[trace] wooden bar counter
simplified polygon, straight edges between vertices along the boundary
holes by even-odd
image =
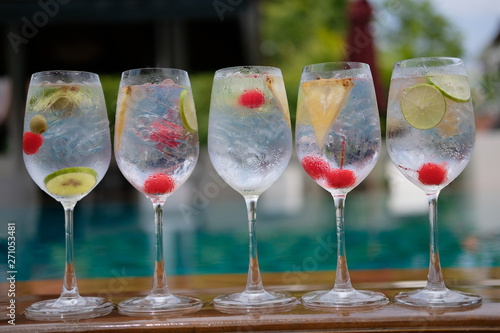
[[[196,296],[204,302],[202,309],[195,313],[174,317],[130,317],[120,315],[115,308],[108,316],[84,320],[61,322],[44,322],[27,320],[22,311],[36,301],[58,297],[62,284],[61,280],[25,281],[16,283],[16,311],[15,326],[8,324],[4,303],[1,309],[0,332],[83,332],[87,331],[108,332],[125,331],[144,332],[148,331],[195,332],[246,332],[269,331],[296,332],[323,332],[327,331],[344,332],[489,332],[500,331],[500,268],[445,269],[444,274],[448,288],[476,293],[483,297],[483,304],[461,310],[417,309],[390,303],[382,307],[352,310],[334,310],[330,312],[312,311],[299,304],[289,312],[256,314],[225,314],[216,310],[211,303],[212,298],[223,293],[242,291],[246,280],[246,275],[215,275],[169,276],[169,285],[174,294]],[[358,271],[352,270],[351,277],[355,289],[365,289],[383,292],[390,298],[400,291],[422,287],[425,283],[427,270],[388,270]],[[150,287],[151,278],[118,276],[114,278],[79,280],[81,295],[106,296],[115,304],[128,297],[146,294]],[[283,281],[291,281],[290,277],[285,279],[284,273],[263,274],[264,284],[268,290],[286,290],[299,297],[310,290],[329,289],[333,286],[334,272],[301,272],[300,284],[284,285]],[[5,282],[0,289],[5,290]]]

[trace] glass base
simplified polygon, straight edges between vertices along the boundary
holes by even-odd
[[[411,306],[424,307],[436,307],[440,308],[453,307],[460,307],[476,305],[482,303],[482,298],[478,295],[445,289],[441,290],[420,289],[409,292],[402,292],[394,297],[395,302]]]
[[[113,304],[109,302],[105,302],[103,298],[97,297],[80,297],[72,299],[63,298],[48,300],[35,303],[28,307],[25,313],[26,317],[31,320],[46,321],[72,320],[83,319],[87,319],[107,315],[113,310]]]
[[[369,307],[383,305],[387,304],[389,300],[384,294],[377,292],[351,289],[346,291],[340,291],[333,289],[335,290],[325,290],[310,292],[302,296],[301,301],[304,306],[309,309],[318,310],[336,308]]]
[[[298,302],[296,298],[286,293],[271,292],[265,291],[253,293],[245,291],[240,293],[228,294],[215,297],[213,301],[214,307],[218,310],[225,313],[269,313],[282,312],[290,310],[296,306]]]
[[[123,301],[118,304],[118,310],[120,314],[129,316],[148,315],[181,315],[195,312],[201,309],[202,303],[199,299],[183,296],[175,296],[170,294],[166,296],[155,296],[149,295],[145,297],[137,297],[128,299]]]

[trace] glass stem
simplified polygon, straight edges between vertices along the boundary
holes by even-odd
[[[73,231],[73,212],[76,202],[71,201],[69,202],[61,202],[64,208],[65,214],[65,267],[62,292],[59,299],[75,299],[79,297],[79,293],[76,280],[76,276],[74,266],[74,249],[73,242],[74,244]]]
[[[259,293],[264,291],[262,280],[259,267],[258,258],[257,244],[256,227],[256,208],[258,196],[245,196],[245,200],[247,208],[248,217],[249,233],[249,265],[247,281],[246,288],[245,292],[255,293]]]
[[[154,222],[155,228],[155,263],[151,296],[156,297],[168,296],[170,294],[166,278],[166,275],[164,263],[163,240],[163,203],[153,203],[153,206],[155,214]]]
[[[337,242],[337,262],[336,275],[335,282],[333,290],[341,292],[346,292],[352,290],[352,286],[348,270],[346,257],[345,242],[344,214],[344,212],[346,195],[333,195],[333,197],[336,209],[336,220]]]
[[[438,240],[437,208],[437,203],[439,192],[427,194],[429,206],[430,237],[430,261],[428,279],[426,289],[433,290],[442,290],[446,289],[441,268],[440,262]]]

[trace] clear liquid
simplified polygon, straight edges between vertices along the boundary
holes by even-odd
[[[154,199],[163,200],[172,192],[161,195],[149,195],[144,192],[144,182],[153,174],[160,173],[168,175],[174,180],[176,189],[183,184],[192,172],[196,164],[199,152],[198,131],[191,132],[185,127],[180,114],[180,96],[182,91],[188,89],[172,83],[153,85],[149,84],[128,86],[122,87],[119,92],[115,128],[115,156],[119,167],[123,175],[137,190]],[[132,88],[130,95],[125,92]]]
[[[296,126],[296,146],[297,154],[300,160],[308,156],[315,156],[327,161],[331,169],[344,169],[353,171],[355,175],[355,181],[350,186],[339,188],[332,188],[325,177],[314,179],[318,184],[332,193],[347,193],[355,187],[370,173],[377,161],[381,150],[381,141],[379,115],[372,81],[366,78],[352,78],[354,85],[346,102],[337,118],[328,131],[327,137],[323,144],[318,143],[310,118],[309,113],[306,109],[302,86],[299,89]]]
[[[96,186],[106,173],[110,162],[111,150],[109,127],[104,98],[101,86],[97,85],[73,84],[43,84],[29,86],[24,124],[24,133],[30,131],[30,120],[37,115],[41,115],[45,118],[47,125],[47,130],[41,134],[43,138],[43,144],[35,154],[22,153],[26,167],[30,175],[40,188],[59,201],[78,201],[91,191],[76,196],[68,197],[58,196],[48,192],[44,183],[45,177],[57,170],[70,167],[85,167],[92,168],[97,173]],[[63,103],[61,108],[56,106],[41,108],[39,101],[49,94],[66,89],[80,90],[83,96],[79,103],[68,106]]]
[[[238,76],[232,79],[215,79],[213,89],[210,112],[208,138],[208,147],[210,158],[216,170],[226,183],[243,195],[258,195],[262,193],[274,183],[284,171],[289,162],[292,151],[292,140],[287,101],[279,99],[265,84],[266,76],[252,76],[245,77]],[[260,108],[248,108],[238,104],[238,98],[244,91],[250,89],[258,89],[264,94],[265,102]],[[274,87],[283,86],[283,80],[279,77],[273,77]]]
[[[427,79],[423,76],[407,77],[399,76],[392,79],[389,95],[387,119],[387,146],[389,154],[393,162],[406,178],[427,192],[431,192],[445,187],[461,173],[468,163],[472,155],[475,139],[474,115],[471,101],[465,102],[457,102],[445,97],[446,109],[444,118],[436,127],[424,130],[414,128],[406,122],[401,110],[401,97],[406,88],[418,83],[425,83]],[[443,166],[446,170],[447,176],[444,182],[438,185],[426,185],[419,181],[419,175],[418,170],[426,163],[434,163]]]

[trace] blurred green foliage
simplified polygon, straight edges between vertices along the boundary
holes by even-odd
[[[391,21],[384,24],[382,32],[382,41],[393,56],[398,56],[400,59],[391,59],[396,61],[411,58],[429,56],[445,56],[460,57],[463,51],[461,42],[463,38],[462,34],[444,17],[437,13],[429,1],[403,0],[385,0],[382,7],[393,14]]]
[[[346,39],[348,26],[347,7],[350,0],[315,0],[313,5],[311,1],[301,0],[267,0],[261,2],[260,34],[261,38],[260,50],[262,55],[261,65],[275,66],[282,70],[291,114],[292,124],[294,123],[298,90],[302,68],[308,64],[345,60],[346,50]],[[377,44],[377,65],[384,89],[388,91],[392,68],[395,62],[405,59],[424,56],[452,56],[459,57],[463,54],[462,43],[462,36],[454,26],[436,11],[428,0],[384,0],[380,6],[373,5],[373,28],[372,32]],[[189,72],[198,118],[200,143],[205,144],[207,139],[208,119],[213,76],[214,72],[193,73]],[[120,75],[101,76],[111,125],[113,130]]]
[[[119,74],[113,75],[108,75],[102,74],[98,76],[100,76],[100,80],[103,88],[108,116],[110,123],[111,137],[113,141],[114,134],[114,128],[116,109],[117,99],[119,87],[120,79],[121,78]]]
[[[439,14],[428,0],[421,1],[417,0],[385,0],[380,8],[374,10],[374,22],[379,34],[377,34],[379,67],[384,85],[388,88],[393,65],[401,60],[419,57],[440,56],[460,57],[463,55],[462,36],[458,29],[449,22],[446,18]]]
[[[262,40],[261,49],[264,64],[278,67],[282,70],[288,98],[292,122],[294,123],[298,90],[302,68],[307,65],[316,63],[345,60],[345,36],[347,28],[347,23],[346,11],[348,0],[316,0],[312,6],[310,1],[298,0],[269,0],[262,2],[261,35]]]
[[[201,144],[205,144],[207,142],[208,128],[208,123],[210,100],[211,96],[212,84],[214,73],[212,72],[207,72],[201,73],[190,74],[190,78],[196,109],[198,123],[199,133],[199,139]]]

